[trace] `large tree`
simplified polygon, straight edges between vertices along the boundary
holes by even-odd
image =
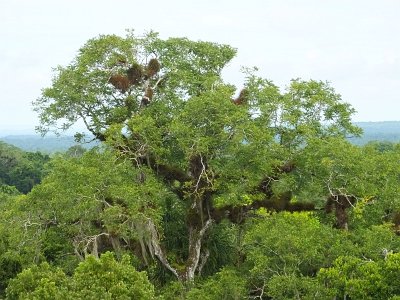
[[[79,51],[78,55],[67,67],[57,67],[51,88],[43,89],[43,95],[34,104],[39,114],[41,123],[39,129],[43,134],[49,130],[66,130],[80,120],[95,138],[111,146],[121,157],[131,161],[131,166],[139,175],[133,185],[147,185],[149,181],[146,175],[149,171],[174,194],[183,208],[184,223],[187,230],[187,251],[182,255],[183,267],[172,264],[168,255],[168,247],[162,245],[155,220],[149,218],[144,227],[150,240],[148,249],[168,269],[182,281],[193,281],[196,272],[203,267],[209,253],[202,247],[205,238],[215,223],[226,217],[240,224],[248,210],[262,206],[284,208],[288,205],[275,204],[282,193],[282,186],[273,187],[280,178],[293,170],[296,158],[312,138],[325,139],[357,134],[359,130],[351,124],[351,116],[354,110],[342,100],[326,82],[293,80],[283,94],[271,81],[257,77],[252,70],[246,70],[246,79],[239,93],[234,86],[224,83],[220,73],[237,52],[229,46],[180,38],[161,39],[154,32],[139,37],[128,31],[126,38],[112,35],[102,36],[89,40]],[[290,201],[290,193],[286,193],[285,201]],[[114,205],[115,201],[108,201],[108,205]]]

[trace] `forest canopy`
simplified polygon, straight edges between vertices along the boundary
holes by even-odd
[[[399,176],[400,145],[382,149],[377,143],[361,147],[349,144],[347,137],[360,135],[362,130],[351,123],[355,110],[325,81],[293,79],[283,91],[270,80],[258,76],[256,70],[246,67],[244,84],[238,88],[224,81],[220,73],[236,54],[236,50],[228,45],[178,38],[162,39],[154,32],[139,36],[130,30],[125,37],[102,35],[87,41],[69,65],[57,67],[51,84],[33,104],[40,117],[39,132],[67,130],[77,122],[82,122],[86,128],[102,145],[91,150],[54,156],[48,163],[46,177],[26,195],[15,195],[4,197],[0,228],[1,267],[0,280],[3,293],[10,299],[37,297],[45,299],[72,297],[108,299],[154,299],[158,297],[165,299],[333,299],[337,297],[356,299],[388,299],[400,294],[394,279],[400,275],[400,241],[398,236],[400,223]],[[84,133],[76,133],[77,140],[85,140]]]

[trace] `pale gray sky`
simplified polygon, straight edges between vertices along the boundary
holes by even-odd
[[[68,64],[74,57],[78,50],[87,40],[100,34],[113,33],[123,35],[128,27],[140,34],[151,29],[160,33],[161,37],[178,36],[230,44],[238,49],[238,54],[224,73],[226,81],[240,85],[242,78],[239,72],[240,66],[258,66],[261,75],[284,87],[293,78],[328,80],[346,102],[351,103],[357,111],[354,121],[400,120],[400,1],[396,0],[273,0],[249,0],[245,1],[223,0],[204,0],[200,1],[170,0],[137,1],[133,0],[17,0],[9,1],[1,0],[0,8],[0,130],[21,129],[33,129],[38,122],[30,103],[40,95],[40,90],[50,84],[53,66]]]

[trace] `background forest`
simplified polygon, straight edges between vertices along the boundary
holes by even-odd
[[[362,146],[351,144],[349,138],[361,136],[362,130],[350,121],[354,111],[327,82],[292,80],[283,92],[269,80],[257,76],[256,69],[245,68],[246,80],[240,88],[224,83],[220,73],[237,52],[230,46],[179,38],[161,39],[153,32],[142,36],[128,33],[126,37],[104,35],[87,41],[69,65],[57,67],[52,83],[33,104],[40,117],[40,133],[65,131],[78,122],[84,124],[91,137],[79,132],[75,137],[81,142],[93,137],[99,143],[92,149],[74,146],[64,153],[49,155],[23,151],[5,143],[0,143],[0,294],[7,299],[350,299],[400,299],[400,184],[400,145],[392,143],[372,143]]]
[[[51,154],[55,152],[64,152],[76,144],[75,138],[71,135],[64,135],[57,136],[51,135],[47,135],[43,137],[39,135],[28,134],[28,132],[22,134],[8,133],[0,130],[0,141],[13,145],[25,151],[32,152],[36,152],[38,151],[47,154]],[[379,142],[383,144],[388,143],[400,143],[400,121],[386,121],[384,122],[355,122],[354,125],[361,128],[363,132],[361,136],[350,136],[346,138],[353,144],[362,146],[368,143]],[[89,149],[97,145],[96,141],[89,143],[81,144],[82,147]]]

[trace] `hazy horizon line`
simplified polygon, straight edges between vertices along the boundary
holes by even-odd
[[[0,137],[3,137],[13,135],[41,135],[33,128],[1,128],[1,125],[0,127]],[[83,128],[76,128],[76,130],[69,130],[65,132],[60,132],[60,136],[72,136],[77,132],[81,132],[88,133],[89,135],[90,132]],[[400,120],[382,120],[380,121],[353,121],[353,123],[392,123],[399,122],[400,124]],[[53,132],[49,131],[49,133],[45,135],[50,136],[56,136]]]

